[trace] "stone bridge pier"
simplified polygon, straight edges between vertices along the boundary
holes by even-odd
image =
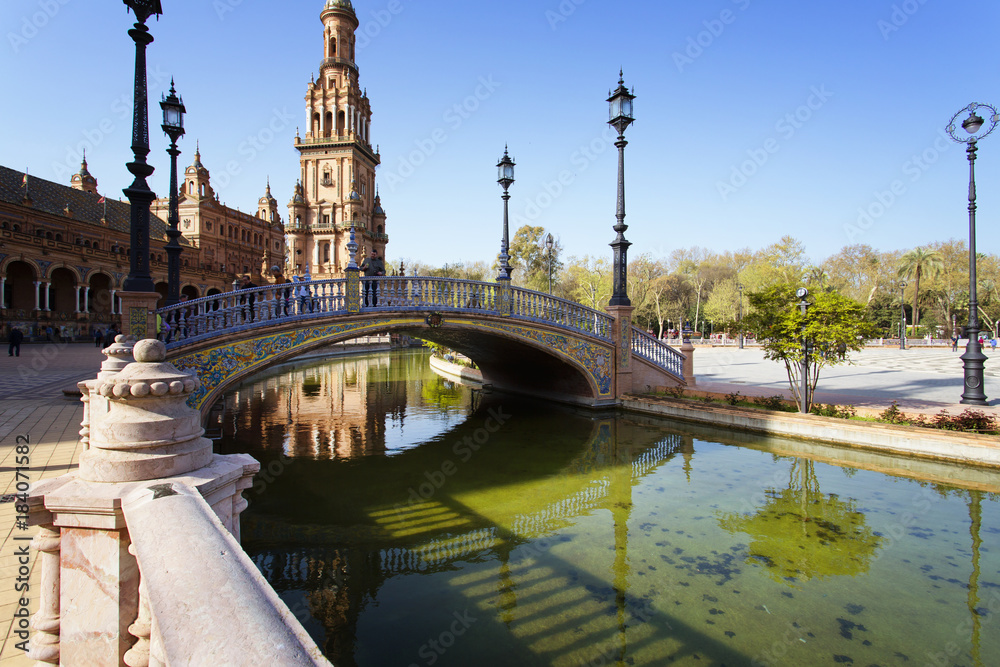
[[[298,622],[258,572],[239,545],[239,518],[247,504],[241,492],[250,487],[259,465],[250,455],[214,455],[210,441],[203,437],[200,414],[186,403],[199,384],[198,378],[165,362],[164,343],[148,339],[137,342],[120,335],[96,379],[82,383],[85,409],[81,435],[85,449],[76,472],[33,485],[28,504],[29,523],[40,528],[33,542],[41,572],[42,588],[28,656],[41,664],[91,665],[240,664],[250,655],[259,664],[329,664]],[[224,587],[230,595],[213,594]]]

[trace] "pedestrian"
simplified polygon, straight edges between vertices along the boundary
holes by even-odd
[[[958,336],[953,334],[951,338],[952,346],[952,352],[957,351],[958,343],[959,339]]]
[[[289,301],[291,294],[291,288],[277,289],[274,297],[277,301],[277,309],[276,316],[281,317],[287,315]],[[277,265],[271,266],[271,272],[273,276],[275,285],[281,285],[291,283],[288,279],[284,277],[281,268]]]
[[[310,290],[306,283],[305,278],[298,276],[294,276],[293,281],[297,287],[293,289],[298,300],[299,310],[299,314],[305,314],[307,307],[310,313],[313,312]]]
[[[243,297],[243,303],[247,306],[248,312],[247,311],[248,321],[253,322],[255,318],[254,308],[255,302],[255,293],[251,293]],[[242,282],[240,286],[241,291],[255,288],[258,286],[252,282],[249,274],[242,276]]]
[[[92,336],[95,341],[95,347],[101,348],[104,337],[104,335],[98,327],[94,327],[92,331]]]
[[[105,332],[103,344],[105,348],[109,347],[115,343],[115,339],[118,334],[117,325],[114,323],[112,323]]]
[[[172,328],[168,321],[164,319],[161,319],[161,316],[157,315],[158,321],[160,325],[160,333],[162,336],[161,340],[166,344],[169,344],[171,342],[172,334]]]
[[[370,255],[363,260],[360,268],[364,276],[373,278],[380,276],[384,276],[385,268],[384,262],[378,255],[377,250],[373,248]],[[377,292],[378,286],[376,280],[371,280],[364,283],[364,305],[373,307],[377,306]]]
[[[47,326],[45,330],[46,334],[46,338],[49,342],[53,341],[54,336],[54,332],[52,326]]]
[[[20,346],[23,339],[23,334],[18,327],[12,327],[9,337],[9,356],[14,356],[19,357],[20,353]]]
[[[995,351],[997,344],[997,339],[994,337],[992,337],[989,342],[991,347],[991,351]]]

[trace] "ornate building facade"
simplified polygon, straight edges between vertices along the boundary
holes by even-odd
[[[130,269],[130,203],[102,196],[84,158],[80,171],[72,176],[69,187],[0,166],[0,335],[4,336],[16,325],[29,337],[43,338],[50,327],[54,336],[72,339],[88,338],[95,327],[102,330],[120,321],[121,309],[117,295]],[[181,293],[192,299],[230,290],[237,275],[251,274],[257,284],[265,283],[269,265],[282,264],[285,254],[284,231],[276,200],[268,192],[260,199],[256,216],[223,206],[211,189],[210,176],[196,152],[195,161],[187,170],[179,199],[181,227]],[[150,270],[158,292],[167,295],[166,220],[169,200],[165,198],[154,201],[150,221]]]
[[[310,272],[313,278],[340,277],[350,260],[347,246],[352,226],[359,248],[358,262],[374,248],[383,256],[388,238],[385,227],[386,216],[376,190],[375,173],[381,158],[371,142],[371,104],[359,81],[359,72],[355,59],[355,35],[359,22],[350,0],[327,0],[321,15],[323,26],[323,55],[318,78],[314,76],[308,85],[306,96],[306,131],[304,139],[297,133],[294,146],[300,153],[300,178],[289,206],[288,226],[289,272],[299,274]]]
[[[353,227],[358,248],[357,263],[373,249],[384,255],[386,243],[385,214],[376,190],[375,173],[381,158],[371,142],[371,104],[361,86],[355,56],[355,33],[360,24],[350,0],[326,0],[320,16],[323,27],[323,58],[306,91],[307,126],[304,137],[297,131],[294,144],[300,155],[300,175],[288,208],[288,222],[283,221],[269,183],[251,213],[223,205],[212,187],[210,174],[197,147],[193,163],[178,176],[181,256],[181,293],[196,298],[230,290],[236,277],[248,274],[258,286],[271,280],[270,266],[283,266],[286,274],[310,275],[315,279],[341,277],[350,260],[347,247]],[[130,203],[102,196],[84,158],[80,170],[66,186],[0,166],[0,336],[6,336],[12,326],[19,326],[28,336],[39,337],[50,327],[68,337],[82,338],[121,319],[118,295],[130,268]],[[151,275],[161,296],[167,293],[166,235],[169,200],[161,197],[152,203],[150,221]]]

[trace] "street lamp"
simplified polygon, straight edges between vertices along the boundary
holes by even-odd
[[[548,254],[548,292],[551,296],[552,290],[552,251],[554,244],[554,240],[552,234],[548,232],[545,242]]]
[[[503,188],[502,198],[504,203],[503,224],[503,236],[501,246],[501,251],[499,256],[500,264],[497,280],[510,280],[512,270],[509,264],[508,204],[510,196],[507,190],[514,181],[514,169],[515,163],[508,155],[507,146],[505,146],[505,153],[497,165],[498,169],[498,182]]]
[[[738,345],[739,349],[744,349],[744,339],[741,327],[742,315],[742,306],[743,302],[742,295],[744,287],[742,284],[737,284],[739,295],[738,325],[740,327],[738,331]]]
[[[619,87],[609,96],[610,114],[609,125],[615,128],[619,135],[615,145],[618,149],[618,168],[616,224],[613,229],[617,234],[616,239],[610,244],[614,253],[614,265],[613,292],[609,305],[614,306],[631,306],[627,293],[627,249],[631,244],[624,238],[624,233],[627,229],[625,222],[624,149],[627,144],[623,133],[633,121],[633,101],[636,97],[624,87],[623,73],[620,69]]]
[[[810,304],[807,300],[808,295],[808,291],[805,287],[797,289],[796,296],[800,298],[799,304],[803,318],[802,327],[802,359],[800,373],[801,386],[800,397],[800,412],[804,414],[809,412],[808,389],[809,349],[808,339],[806,335],[807,325],[807,314]]]
[[[906,332],[905,303],[904,296],[907,283],[905,280],[900,283],[901,297],[901,302],[900,307],[901,313],[900,332],[901,330],[900,339],[900,350],[906,350]]]
[[[180,153],[177,147],[177,142],[185,133],[183,122],[186,111],[182,99],[177,96],[172,78],[169,96],[163,97],[160,103],[163,113],[163,122],[162,129],[172,142],[167,152],[171,159],[170,194],[167,235],[169,240],[165,248],[168,261],[168,292],[165,305],[170,306],[177,304],[180,298],[180,256],[182,249],[178,240],[181,234],[178,228],[179,223],[177,181],[177,158]]]
[[[978,141],[990,134],[996,127],[1000,118],[996,108],[991,105],[972,103],[954,115],[946,129],[954,141],[967,144],[967,155],[970,166],[969,201],[969,251],[970,285],[969,315],[967,329],[968,341],[965,353],[961,356],[964,368],[964,391],[961,397],[960,404],[987,405],[983,384],[985,355],[979,342],[980,325],[978,311],[976,263],[976,194],[974,166]],[[966,111],[970,115],[960,124],[968,136],[957,136],[956,119]],[[986,122],[976,111],[984,110],[989,118]]]
[[[151,293],[156,290],[150,274],[149,229],[150,205],[155,197],[146,180],[155,170],[145,161],[149,151],[148,124],[148,106],[146,76],[146,48],[153,40],[145,23],[150,16],[162,14],[160,0],[124,0],[124,4],[133,11],[136,17],[136,23],[128,33],[136,44],[135,59],[132,147],[134,161],[125,166],[136,178],[123,192],[130,201],[130,271],[123,284],[124,291]]]

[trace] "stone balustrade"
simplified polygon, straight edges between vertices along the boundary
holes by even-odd
[[[33,543],[42,577],[39,608],[33,619],[29,656],[40,664],[101,665],[238,664],[310,665],[328,664],[299,623],[239,547],[239,514],[248,506],[242,495],[260,466],[250,455],[215,456],[201,426],[199,414],[185,404],[187,396],[199,386],[197,378],[165,362],[166,349],[162,342],[148,339],[137,342],[119,335],[96,379],[81,383],[85,410],[81,433],[85,446],[78,472],[34,484],[29,499],[29,523],[40,527]]]

